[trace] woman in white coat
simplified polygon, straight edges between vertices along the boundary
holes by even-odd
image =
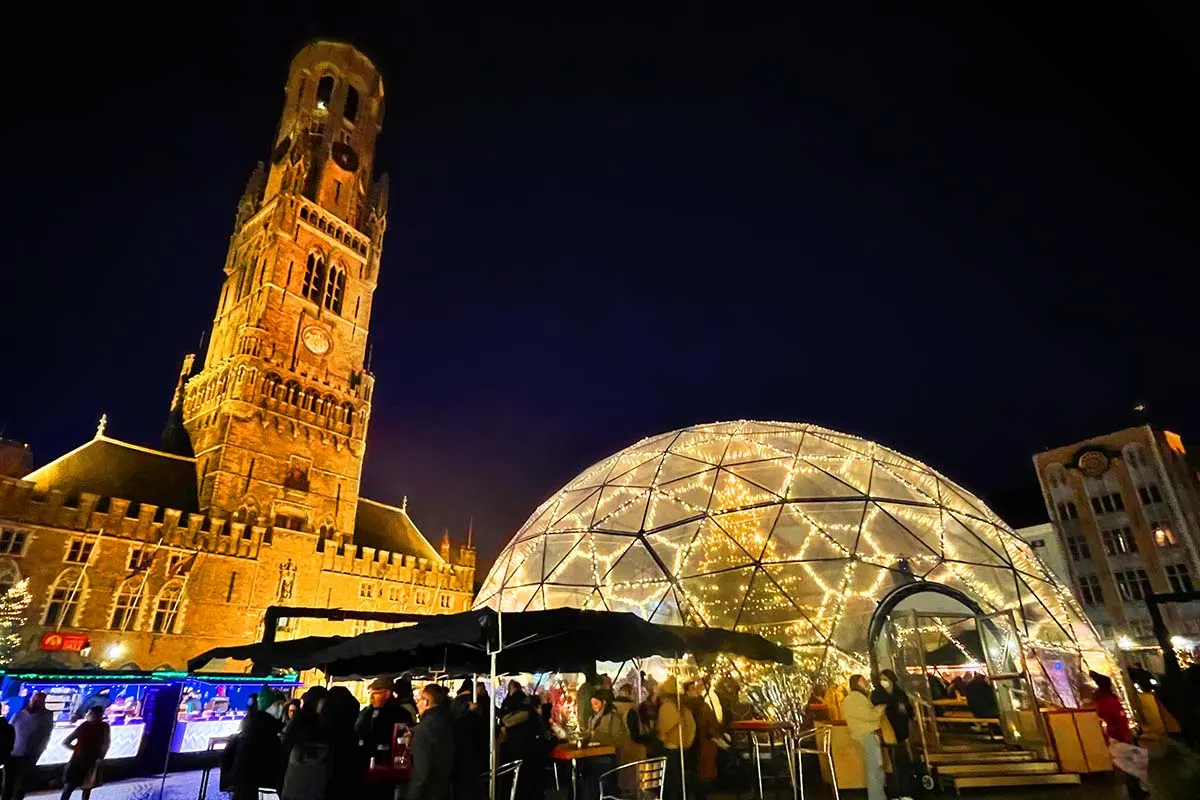
[[[857,741],[863,752],[868,794],[868,800],[886,800],[885,789],[885,774],[881,742],[881,719],[886,706],[872,704],[870,697],[870,687],[864,675],[855,674],[849,680],[850,692],[843,704],[843,711],[851,737]]]

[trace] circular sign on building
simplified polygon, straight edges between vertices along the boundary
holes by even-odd
[[[331,349],[332,343],[331,337],[325,329],[318,326],[312,325],[303,330],[301,336],[304,346],[311,352],[319,356],[324,355]]]
[[[1081,472],[1088,476],[1093,478],[1101,476],[1108,470],[1110,463],[1109,457],[1104,451],[1097,449],[1091,449],[1080,454],[1077,460],[1077,464]]]

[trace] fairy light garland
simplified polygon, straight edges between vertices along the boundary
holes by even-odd
[[[903,580],[922,579],[953,585],[988,610],[1013,609],[1018,621],[1012,641],[1022,647],[1052,648],[1080,655],[1090,667],[1115,674],[1114,666],[1069,588],[1061,584],[1018,536],[979,500],[922,463],[868,441],[812,425],[743,421],[697,426],[645,439],[589,468],[542,504],[498,559],[475,603],[512,610],[562,605],[629,610],[656,621],[711,625],[753,631],[792,648],[797,655],[796,675],[761,690],[781,709],[785,690],[828,683],[867,669],[865,630],[875,603],[897,583],[901,563],[908,565]],[[742,664],[739,674],[760,676],[760,671]]]

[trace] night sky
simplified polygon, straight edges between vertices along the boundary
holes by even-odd
[[[90,438],[102,411],[115,438],[156,445],[181,360],[211,323],[236,202],[255,163],[269,155],[290,56],[315,35],[352,40],[382,69],[388,99],[378,163],[393,178],[389,224],[372,328],[375,399],[363,493],[408,507],[431,539],[445,526],[461,537],[471,517],[486,562],[540,501],[589,464],[644,436],[699,422],[733,418],[805,420],[877,440],[928,463],[982,496],[1015,526],[1045,520],[1030,455],[1135,422],[1134,404],[1200,447],[1194,275],[1200,260],[1200,131],[1190,117],[1200,85],[1193,41],[1182,22],[1152,15],[1011,19],[1004,12],[862,6],[782,17],[750,12],[646,14],[650,5],[516,13],[432,3],[377,15],[326,3],[323,14],[296,5],[206,18],[73,18],[69,34],[55,18],[20,20],[31,54],[10,65],[5,184],[0,431],[32,445],[39,465]]]

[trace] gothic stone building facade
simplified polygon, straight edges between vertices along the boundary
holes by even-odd
[[[188,658],[210,648],[259,638],[265,608],[273,604],[440,614],[469,608],[476,558],[469,544],[452,551],[448,538],[435,550],[415,526],[404,507],[373,502],[358,493],[375,379],[363,362],[386,222],[387,178],[373,171],[375,143],[383,117],[383,85],[373,64],[349,45],[319,41],[303,49],[292,62],[270,163],[256,169],[239,204],[204,362],[185,358],[161,450],[137,446],[106,436],[102,426],[93,440],[22,477],[0,477],[0,591],[26,577],[33,600],[24,637],[27,651],[37,651],[46,631],[85,633],[91,642],[87,658],[110,666],[183,667]],[[289,620],[285,636],[353,632],[345,623]]]

